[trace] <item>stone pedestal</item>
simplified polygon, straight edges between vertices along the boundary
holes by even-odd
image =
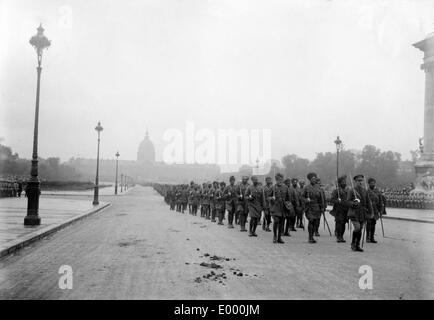
[[[434,190],[427,190],[425,185],[429,185],[434,182],[434,31],[424,39],[412,45],[424,52],[423,64],[421,65],[421,69],[425,71],[425,92],[424,115],[424,123],[423,152],[420,158],[415,165],[416,175],[416,190],[430,192],[428,191],[434,192]]]

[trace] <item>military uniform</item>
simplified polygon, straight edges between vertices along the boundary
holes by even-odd
[[[265,199],[264,204],[264,217],[262,227],[263,230],[267,231],[271,231],[269,227],[271,223],[270,200],[269,202],[269,198],[272,196],[272,191],[273,185],[271,181],[268,185],[267,183],[263,188],[264,198]]]
[[[237,195],[236,191],[237,187],[235,184],[230,184],[225,188],[224,192],[225,200],[226,200],[225,205],[226,209],[228,212],[228,228],[234,228],[233,224],[234,220],[234,217],[236,209]]]
[[[376,188],[372,188],[367,189],[368,201],[370,201],[369,208],[370,208],[368,218],[367,216],[366,235],[366,243],[377,243],[374,237],[375,233],[376,222],[380,217],[380,215],[383,209],[382,197],[381,192]]]
[[[347,201],[348,194],[348,189],[343,187],[339,185],[338,188],[333,191],[331,195],[331,204],[333,205],[333,209],[330,213],[335,219],[335,234],[337,238],[337,242],[347,242],[343,238],[345,231],[345,227],[348,220],[348,210],[352,203],[353,202]],[[341,177],[340,179],[344,180],[346,179]],[[337,180],[341,183],[341,181]]]
[[[323,197],[321,191],[319,187],[312,179],[316,179],[316,174],[312,173],[308,175],[308,179],[311,180],[311,184],[307,185],[304,189],[303,193],[303,197],[305,200],[306,208],[305,215],[308,221],[309,243],[314,243],[317,241],[313,238],[314,234],[315,228],[320,219],[321,215],[323,211]]]
[[[274,243],[284,243],[281,237],[283,229],[284,220],[287,214],[287,211],[285,203],[286,201],[290,201],[290,196],[288,187],[282,182],[279,182],[273,186],[272,190],[272,194],[269,198],[271,207],[270,209],[273,220],[273,231],[274,235],[273,240]]]
[[[368,212],[368,202],[367,191],[361,186],[356,185],[355,187],[350,189],[347,195],[347,201],[350,201],[352,203],[350,208],[348,212],[348,217],[351,221],[354,227],[351,246],[352,250],[357,251],[363,251],[360,247],[360,241],[362,236],[362,232],[363,226],[366,221],[367,216]],[[358,178],[362,179],[364,175],[359,175],[354,177],[354,181]]]
[[[220,186],[216,191],[215,194],[215,208],[218,221],[218,225],[223,225],[223,222],[225,210],[225,197],[224,195],[225,183],[221,181]]]
[[[249,236],[257,236],[256,231],[257,225],[264,207],[264,192],[262,187],[257,184],[257,182],[252,185],[248,186],[246,190],[245,195],[248,207],[248,214],[250,218],[249,229]]]
[[[286,213],[284,221],[285,221],[284,231],[283,235],[286,236],[290,236],[289,230],[290,231],[296,231],[295,227],[295,223],[296,217],[295,208],[299,206],[298,203],[298,198],[296,193],[294,189],[291,184],[291,179],[286,179],[285,183],[288,188],[289,197],[289,201],[286,202]]]
[[[248,212],[248,208],[246,199],[245,195],[246,191],[249,186],[250,185],[246,181],[246,183],[239,183],[236,189],[237,198],[236,215],[236,219],[238,216],[240,227],[240,231],[245,232],[248,230],[244,227],[247,221]]]

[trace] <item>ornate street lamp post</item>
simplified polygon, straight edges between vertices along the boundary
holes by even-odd
[[[93,205],[98,205],[99,203],[99,198],[98,200],[99,192],[99,159],[100,139],[100,133],[103,129],[99,121],[98,124],[95,128],[95,129],[98,133],[97,160],[96,174],[94,192],[94,196]]]
[[[29,226],[40,225],[41,221],[39,214],[40,182],[38,178],[38,133],[39,111],[40,83],[41,74],[42,66],[41,68],[43,50],[48,48],[51,43],[44,34],[44,30],[41,24],[37,29],[37,34],[30,39],[29,43],[36,49],[38,65],[37,68],[37,85],[34,127],[33,146],[33,151],[32,156],[30,178],[27,184],[26,194],[28,199],[27,210],[27,214],[24,220],[24,225]]]
[[[121,194],[123,191],[123,174],[121,174],[121,183],[120,181],[121,189]]]
[[[336,178],[340,177],[339,176],[339,152],[341,151],[343,147],[342,142],[339,137],[338,135],[337,138],[334,142],[336,146],[337,156],[337,161],[336,174]]]
[[[115,155],[116,157],[116,169],[115,186],[115,195],[117,195],[118,189],[118,158],[120,155],[118,151]]]

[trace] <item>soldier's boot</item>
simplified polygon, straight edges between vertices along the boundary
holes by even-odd
[[[366,242],[369,243],[371,242],[371,237],[370,233],[371,229],[371,222],[368,220],[366,224],[365,231],[366,229]]]
[[[314,222],[314,236],[320,236],[319,231],[318,233],[320,222],[320,220],[319,219],[315,219]]]
[[[264,230],[266,230],[266,225],[267,223],[265,218],[262,222],[262,230],[266,231]]]
[[[281,243],[283,244],[284,242],[281,237],[283,226],[279,226],[278,230],[277,239],[277,243]]]
[[[309,238],[308,237],[309,243],[316,243],[316,241],[313,237],[314,233],[314,227],[312,222],[309,222],[308,226],[308,230]]]
[[[289,220],[285,218],[282,219],[283,226],[282,224],[282,229],[284,229],[283,236],[290,236],[289,231]]]
[[[354,251],[356,251],[356,240],[357,236],[355,231],[353,231],[352,236],[351,249]]]
[[[253,219],[253,223],[252,232],[254,237],[257,237],[256,230],[258,223],[257,219],[255,219],[257,218]]]
[[[375,224],[372,224],[371,226],[370,237],[371,235],[370,240],[370,242],[373,243],[377,243],[377,242],[374,237],[375,233]]]
[[[289,219],[290,223],[290,231],[297,231],[295,228],[296,218],[294,217],[292,217]]]
[[[273,223],[273,243],[277,243],[277,238],[279,226],[277,222],[275,220]]]
[[[251,219],[249,223],[249,237],[252,237],[253,235],[253,219]]]
[[[362,236],[362,232],[360,232],[362,231],[358,232],[356,239],[356,251],[361,252],[363,252],[363,250],[360,246],[360,241]]]
[[[240,231],[243,232],[247,232],[247,230],[245,226],[246,222],[246,217],[243,215],[241,215],[239,219],[240,221]]]
[[[267,218],[266,220],[266,224],[265,231],[269,232],[270,230],[271,232],[270,227],[270,222]]]
[[[344,238],[343,238],[345,230],[345,224],[342,224],[340,228],[340,234],[339,232],[341,242],[344,243],[346,242]]]

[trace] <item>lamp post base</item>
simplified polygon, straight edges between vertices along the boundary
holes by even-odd
[[[94,199],[92,204],[95,205],[99,205],[99,186],[95,186],[94,189]]]
[[[39,210],[39,206],[40,186],[40,182],[36,179],[32,177],[27,184],[26,194],[28,201],[27,210],[27,214],[24,220],[24,226],[31,226],[40,225],[41,220],[38,214]]]
[[[41,220],[39,216],[36,216],[32,215],[30,216],[26,216],[24,219],[24,225],[27,226],[36,226],[41,224]]]

